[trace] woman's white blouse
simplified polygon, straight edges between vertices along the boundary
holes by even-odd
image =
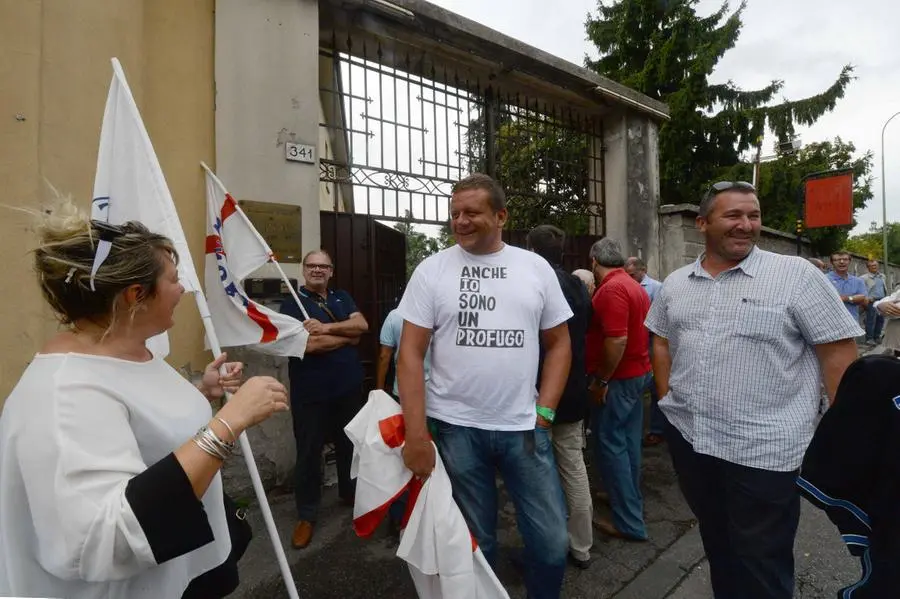
[[[40,354],[35,357],[8,398],[0,418],[0,596],[35,596],[65,599],[179,599],[190,580],[224,562],[231,548],[224,514],[221,479],[217,474],[202,500],[204,511],[193,501],[201,521],[204,513],[215,540],[158,564],[152,540],[167,535],[175,539],[186,531],[166,530],[167,510],[176,510],[177,502],[167,502],[168,487],[141,496],[153,504],[153,530],[145,531],[125,493],[130,480],[168,456],[211,419],[211,408],[203,395],[164,361],[157,359],[141,363],[100,356],[73,354]]]

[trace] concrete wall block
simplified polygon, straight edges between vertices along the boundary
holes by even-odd
[[[691,242],[701,244],[705,244],[705,238],[703,233],[691,222],[690,224],[683,222],[685,240]]]
[[[627,228],[628,198],[628,173],[626,117],[622,111],[616,111],[604,117],[603,128],[604,171],[603,176],[605,191],[605,235],[612,236],[619,241],[625,242],[625,232]]]
[[[693,261],[703,253],[705,249],[705,245],[702,243],[689,242],[685,242],[684,246],[685,250],[685,255],[690,257],[689,261]]]
[[[659,212],[659,235],[660,263],[659,278],[663,279],[676,269],[692,262],[703,252],[705,245],[703,236],[695,225],[697,207],[692,205],[663,206]],[[796,240],[792,235],[764,227],[757,245],[762,249],[785,255],[796,255]],[[851,258],[850,273],[859,276],[867,273],[867,257],[853,254]],[[895,285],[900,282],[900,266],[890,265],[886,272],[882,264],[882,270]],[[812,256],[808,243],[804,241],[801,250],[801,256],[806,257]],[[829,265],[829,256],[819,258]]]
[[[296,458],[296,452],[291,413],[277,413],[264,422],[248,431],[249,440],[264,488],[268,491],[275,487],[293,487],[293,475]],[[260,375],[272,376],[289,387],[287,358],[267,355],[245,348],[228,348],[229,360],[243,362],[245,366],[245,379]],[[252,485],[244,459],[237,453],[226,463],[222,472],[226,490],[235,497],[253,497]]]
[[[796,255],[796,243],[779,237],[773,237],[766,235],[761,235],[758,245],[760,248],[777,253],[788,255]]]
[[[682,257],[684,253],[684,234],[683,219],[681,214],[664,214],[660,216],[659,239],[659,261],[657,270],[648,269],[649,274],[661,280],[667,275],[682,265]]]

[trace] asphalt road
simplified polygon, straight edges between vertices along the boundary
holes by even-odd
[[[596,533],[592,567],[586,571],[568,568],[562,595],[566,599],[712,599],[707,568],[692,515],[679,492],[666,447],[645,449],[643,489],[650,542],[639,544],[610,539]],[[394,555],[396,544],[384,526],[370,539],[358,539],[351,528],[351,509],[338,506],[335,488],[326,489],[321,518],[311,546],[299,552],[290,548],[289,539],[294,523],[293,496],[285,494],[273,496],[270,501],[301,598],[308,599],[369,599],[383,597],[394,599],[412,598],[416,596],[404,564]],[[804,502],[796,546],[797,599],[835,598],[837,589],[859,580],[860,564],[847,553],[835,528],[822,513]],[[242,585],[231,597],[235,599],[276,599],[287,597],[267,534],[257,509],[249,512],[256,536],[241,562]],[[522,545],[515,526],[513,505],[502,498],[499,523],[501,558],[496,572],[513,599],[526,597],[521,577],[508,558]],[[860,353],[880,353],[882,348],[862,348]],[[594,507],[602,513],[606,507],[599,505]]]
[[[691,514],[681,497],[665,446],[644,450],[644,488],[646,517],[651,540],[647,543],[632,543],[610,539],[596,533],[592,567],[586,571],[568,568],[562,596],[568,599],[638,598],[643,599],[712,599],[707,568]],[[302,551],[292,550],[287,542],[295,520],[292,495],[272,496],[271,503],[301,597],[305,599],[331,599],[412,598],[416,596],[404,564],[394,554],[397,545],[384,526],[370,539],[359,539],[351,528],[351,510],[337,504],[334,488],[327,489],[322,517],[311,546]],[[798,599],[833,598],[840,587],[854,583],[859,577],[859,563],[846,552],[836,530],[821,512],[804,503],[796,550]],[[236,599],[287,597],[258,509],[250,512],[256,536],[241,564],[242,586],[231,596]],[[511,502],[502,501],[499,536],[502,552],[497,574],[513,599],[524,599],[525,592],[521,577],[509,558],[521,546]]]
[[[369,599],[379,597],[398,599],[416,597],[404,564],[394,556],[396,545],[384,526],[370,539],[357,539],[351,527],[351,509],[337,505],[335,489],[327,489],[321,519],[310,548],[298,551],[285,547],[301,597],[312,599]],[[563,596],[571,599],[612,597],[652,563],[693,525],[692,517],[677,489],[674,473],[665,449],[658,447],[645,451],[643,486],[646,500],[646,518],[651,539],[649,543],[632,543],[610,539],[596,533],[592,567],[585,571],[569,568],[566,574]],[[287,597],[258,511],[250,511],[256,537],[241,562],[242,586],[231,596],[237,599]],[[520,573],[513,567],[510,557],[522,546],[515,526],[513,505],[504,497],[501,504],[499,534],[501,553],[497,573],[513,599],[525,598],[525,591]],[[288,494],[271,498],[271,504],[283,542],[287,544],[294,522],[293,498]]]

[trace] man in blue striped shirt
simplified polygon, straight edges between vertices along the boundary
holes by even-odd
[[[661,408],[669,422],[667,440],[682,491],[697,519],[710,567],[711,581],[716,599],[791,599],[794,589],[793,547],[800,511],[796,474],[818,418],[822,380],[831,399],[843,373],[858,354],[854,338],[862,333],[823,274],[803,258],[775,254],[755,247],[761,230],[761,211],[754,187],[746,182],[722,182],[714,184],[700,205],[697,226],[705,238],[705,251],[695,262],[671,273],[653,302],[646,323],[653,335],[653,366]]]

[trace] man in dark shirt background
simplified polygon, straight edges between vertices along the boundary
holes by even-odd
[[[582,450],[584,439],[583,421],[588,411],[587,377],[585,367],[585,340],[592,313],[591,300],[586,287],[580,278],[563,270],[561,266],[565,235],[563,231],[553,225],[541,225],[531,230],[527,237],[528,248],[544,258],[551,264],[558,278],[562,292],[573,314],[568,323],[572,358],[567,382],[558,406],[552,428],[552,441],[558,469],[568,508],[569,560],[580,569],[586,569],[590,563],[590,551],[593,540],[592,522],[593,512],[588,477]],[[541,386],[539,373],[537,384]]]
[[[309,334],[305,357],[289,359],[290,397],[297,451],[295,496],[298,518],[292,537],[293,548],[304,548],[310,543],[321,497],[322,476],[321,457],[325,442],[329,437],[334,439],[339,493],[344,504],[353,505],[354,485],[349,476],[353,446],[342,430],[362,406],[363,371],[356,347],[362,334],[368,330],[368,324],[349,294],[342,290],[330,290],[326,287],[333,274],[332,260],[325,250],[314,250],[303,258],[304,285],[300,287],[298,294],[310,318],[306,320],[292,298],[282,303],[281,312],[302,321]]]

